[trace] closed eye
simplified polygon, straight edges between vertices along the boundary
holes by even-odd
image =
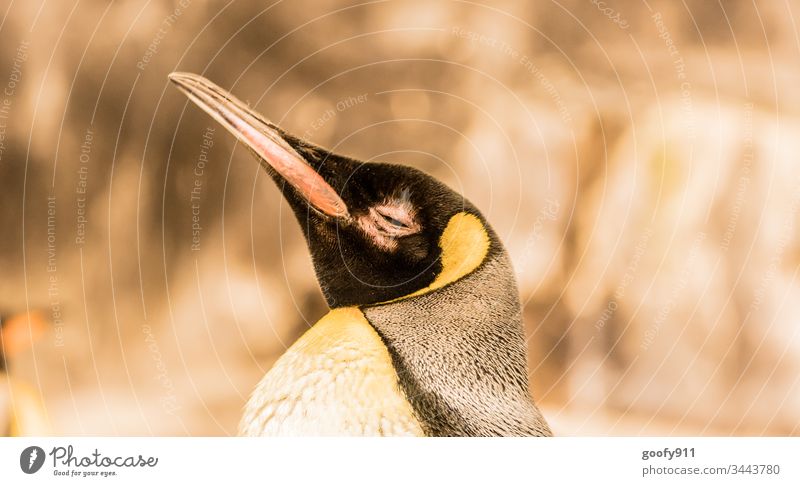
[[[370,208],[368,213],[358,218],[358,222],[361,229],[379,246],[389,250],[396,248],[398,238],[418,233],[421,229],[420,225],[415,221],[413,213],[408,206],[400,204],[382,204]]]
[[[377,226],[388,233],[392,236],[400,236],[418,231],[419,227],[415,222],[413,216],[408,208],[403,205],[396,205],[384,204],[371,209]]]
[[[407,224],[404,222],[387,215],[383,214],[379,212],[379,213],[384,219],[384,220],[393,225],[399,228],[403,228],[405,229],[409,228],[409,224]]]

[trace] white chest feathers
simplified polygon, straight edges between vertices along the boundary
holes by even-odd
[[[423,432],[402,392],[388,351],[376,332],[358,308],[342,308],[332,310],[308,331],[279,359],[261,381],[247,403],[240,427],[240,434],[250,436],[297,435],[405,435],[422,436]]]

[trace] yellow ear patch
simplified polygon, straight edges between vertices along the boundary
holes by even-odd
[[[453,216],[448,223],[440,239],[439,245],[442,250],[441,260],[442,266],[442,271],[429,286],[418,290],[406,297],[421,295],[442,287],[463,277],[477,268],[486,257],[489,249],[490,242],[488,234],[482,222],[475,216],[468,213],[462,212]]]

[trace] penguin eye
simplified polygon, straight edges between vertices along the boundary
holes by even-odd
[[[397,239],[406,236],[419,232],[421,227],[415,220],[408,204],[396,204],[386,203],[369,208],[368,213],[358,218],[358,224],[362,231],[368,235],[377,246],[387,250],[394,250],[397,246]]]
[[[388,215],[386,215],[378,211],[378,212],[383,219],[387,222],[396,227],[403,229],[408,229],[410,225],[403,222]]]
[[[396,237],[415,232],[419,230],[418,226],[415,222],[408,208],[404,205],[390,205],[386,204],[372,208],[371,212],[373,213],[376,226],[390,236]]]

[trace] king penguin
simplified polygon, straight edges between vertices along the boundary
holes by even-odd
[[[199,75],[173,72],[168,78],[190,99],[246,145],[280,189],[302,227],[321,289],[331,310],[293,344],[261,380],[246,405],[238,432],[245,436],[288,435],[534,436],[553,435],[530,394],[520,302],[510,260],[499,238],[475,206],[438,180],[414,168],[384,163],[364,162],[331,152],[289,134],[221,88]]]

